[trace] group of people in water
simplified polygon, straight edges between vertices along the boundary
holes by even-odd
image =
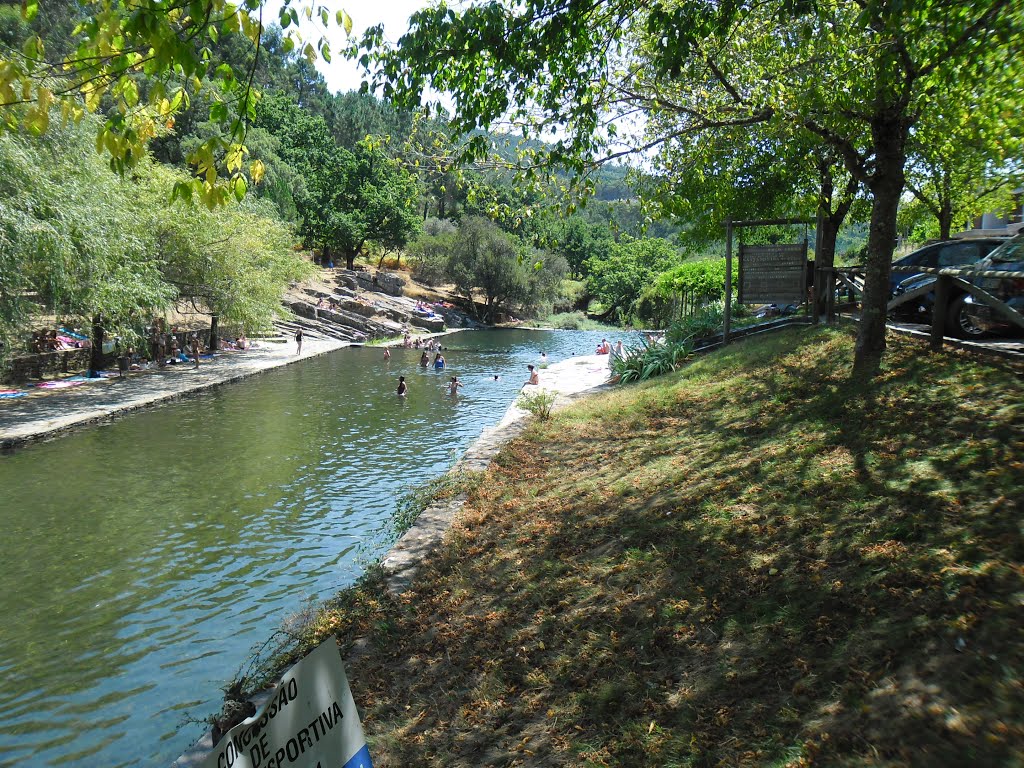
[[[403,340],[403,348],[423,349],[418,365],[423,368],[433,367],[435,371],[444,370],[447,366],[447,362],[443,354],[444,348],[435,339],[430,339],[422,343],[419,339],[412,341],[407,332]],[[464,384],[457,376],[452,376],[446,386],[449,395],[456,396]],[[538,369],[531,363],[528,367],[529,377],[523,386],[530,385],[536,386],[540,384]],[[408,384],[405,376],[400,376],[396,392],[397,397],[405,397],[408,393]],[[389,361],[392,356],[390,348],[384,347],[384,361]],[[493,380],[499,382],[500,376],[494,373]],[[541,352],[541,356],[543,360],[547,359],[546,353]],[[433,362],[430,358],[430,352],[434,352]]]

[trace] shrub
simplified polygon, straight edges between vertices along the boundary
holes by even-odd
[[[670,342],[682,342],[714,335],[722,330],[724,319],[724,305],[719,302],[707,306],[694,314],[683,318],[671,324],[666,334],[666,340]]]
[[[520,395],[516,403],[518,407],[530,413],[541,420],[550,420],[552,409],[557,396],[553,393],[542,389],[531,393],[525,392]]]
[[[673,341],[666,340],[662,343],[649,344],[644,341],[641,346],[629,349],[612,363],[612,372],[618,376],[618,382],[622,384],[638,381],[642,381],[677,370],[691,354],[693,346],[689,340]]]
[[[613,329],[613,327],[588,318],[584,312],[579,311],[550,315],[544,322],[554,328],[572,330],[596,330]]]

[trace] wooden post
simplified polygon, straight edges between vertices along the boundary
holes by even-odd
[[[939,275],[936,286],[930,341],[930,348],[934,351],[941,351],[944,336],[946,317],[948,312],[949,300],[952,284],[952,278],[947,275]]]
[[[725,275],[725,296],[724,311],[723,334],[723,344],[727,344],[729,340],[731,321],[731,293],[732,271],[731,263],[732,253],[732,240],[733,226],[731,220],[726,220],[726,235],[727,241]]]

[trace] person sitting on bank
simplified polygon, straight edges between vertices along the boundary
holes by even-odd
[[[529,379],[525,382],[524,386],[527,385],[539,385],[539,374],[537,370],[534,365],[530,364],[527,366],[530,373]]]

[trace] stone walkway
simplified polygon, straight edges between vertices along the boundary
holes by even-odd
[[[24,398],[0,400],[0,449],[9,450],[34,441],[49,439],[78,428],[106,420],[123,413],[150,406],[277,367],[320,355],[348,345],[338,340],[306,337],[303,342],[302,355],[296,355],[294,340],[260,340],[257,348],[242,352],[226,352],[202,361],[198,370],[188,363],[126,374],[123,378],[93,379],[75,387],[63,389],[36,389]]]

